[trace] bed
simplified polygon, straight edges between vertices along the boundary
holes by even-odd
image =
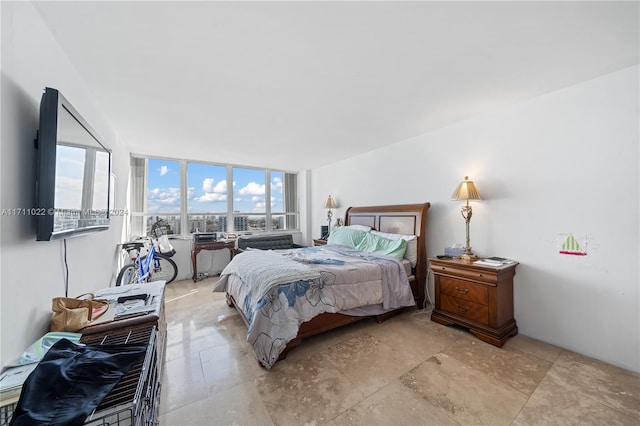
[[[330,237],[326,246],[271,251],[251,250],[235,257],[223,271],[213,291],[226,292],[228,305],[236,308],[248,328],[248,341],[253,347],[257,359],[265,368],[270,368],[308,337],[367,318],[372,318],[380,322],[411,306],[423,307],[427,272],[426,239],[426,218],[430,203],[366,207],[351,207],[347,209],[343,229],[331,235],[349,232],[360,237],[364,231],[366,239],[404,240],[410,248],[402,260],[374,252],[358,250],[331,242],[339,237]]]

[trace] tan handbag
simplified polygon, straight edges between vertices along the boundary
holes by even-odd
[[[93,299],[93,294],[87,293],[75,298],[59,297],[53,298],[52,303],[52,308],[53,314],[50,326],[50,331],[54,331],[75,332],[85,327],[105,314],[109,308],[109,304],[107,300],[101,299]]]

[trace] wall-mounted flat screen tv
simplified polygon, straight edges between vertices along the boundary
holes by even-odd
[[[57,89],[46,88],[41,100],[38,136],[36,144],[37,150],[36,187],[37,241],[47,241],[106,230],[109,226],[109,203],[111,167],[111,152],[89,125]]]

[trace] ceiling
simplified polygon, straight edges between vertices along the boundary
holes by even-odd
[[[35,3],[39,13],[83,79],[100,110],[104,111],[119,136],[134,153],[292,170],[311,169],[371,150],[639,63],[639,2],[264,2],[44,2]]]

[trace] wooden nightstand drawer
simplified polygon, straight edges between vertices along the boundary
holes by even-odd
[[[484,324],[488,324],[488,311],[489,313],[488,306],[472,302],[455,297],[447,296],[449,295],[441,294],[441,309],[449,312]]]
[[[476,268],[460,268],[448,266],[434,265],[432,269],[439,274],[456,276],[454,277],[467,278],[473,280],[495,284],[497,281],[497,272],[495,269],[494,271]]]
[[[484,305],[488,305],[488,291],[487,287],[480,284],[475,284],[469,281],[461,280],[443,276],[440,279],[441,293],[458,298]]]
[[[516,335],[518,331],[516,322],[514,318],[513,289],[513,279],[518,263],[514,263],[500,267],[483,266],[456,259],[445,259],[429,258],[434,277],[435,302],[431,317],[432,321],[445,325],[457,324],[466,327],[477,337],[500,348],[509,337]]]
[[[498,279],[498,272],[495,270],[492,271],[487,269],[471,268],[458,268],[450,266],[434,265],[432,269],[439,274],[451,275],[462,278],[490,283],[495,283]]]

